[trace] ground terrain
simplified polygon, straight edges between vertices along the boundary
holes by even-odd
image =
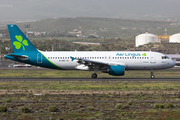
[[[78,120],[93,120],[97,119],[104,120],[115,120],[120,119],[124,120],[128,119],[137,120],[141,119],[152,120],[156,119],[159,120],[178,120],[180,116],[180,81],[156,81],[156,79],[153,81],[106,81],[106,79],[103,81],[98,81],[98,78],[97,81],[20,81],[0,81],[0,116],[2,120],[9,120],[13,119],[24,120],[58,120],[62,119],[67,120],[67,119]],[[41,77],[48,78],[56,78],[69,77],[80,78],[78,77],[86,78],[90,77],[91,72],[73,71],[60,71],[50,70],[44,69],[46,70],[0,70],[0,78],[8,78],[14,77],[25,78],[30,77],[37,78]],[[178,78],[180,72],[177,70],[168,70],[164,71],[155,71],[156,78],[171,78],[175,77]],[[147,78],[151,72],[147,71],[128,71],[124,77],[127,78]],[[115,78],[106,74],[98,73],[100,78]]]

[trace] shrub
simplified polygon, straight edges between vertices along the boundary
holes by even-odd
[[[104,120],[111,120],[111,118],[104,118]]]
[[[156,104],[155,103],[154,108],[162,108],[160,109],[164,108],[164,104]]]
[[[128,102],[128,105],[132,105],[132,102]]]
[[[8,103],[12,102],[12,100],[8,98],[9,99],[7,99],[4,101]]]
[[[131,106],[128,105],[125,105],[121,108],[123,109],[127,109]]]
[[[56,107],[52,106],[48,108],[48,111],[51,112],[57,112],[58,110]]]
[[[30,109],[28,107],[24,106],[22,107],[21,107],[18,109],[22,112],[20,113],[29,113],[30,111]]]
[[[92,106],[88,106],[87,109],[90,110],[94,110],[94,107]]]
[[[169,103],[164,107],[169,108],[173,108],[175,106],[171,103]]]
[[[4,106],[0,106],[0,112],[7,112],[7,107]]]
[[[121,109],[122,106],[119,102],[117,105],[116,103],[115,109]]]
[[[177,97],[180,98],[180,94],[177,94]]]
[[[159,106],[160,105],[156,104],[155,103],[154,108],[159,108]]]
[[[164,108],[164,106],[165,105],[161,104],[160,103],[159,108],[163,109],[161,108]]]

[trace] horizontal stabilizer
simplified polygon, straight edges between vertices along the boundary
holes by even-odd
[[[20,55],[13,53],[9,53],[11,54],[7,54],[7,56],[11,56],[16,58],[21,59],[27,60],[28,58],[28,56],[24,55]]]

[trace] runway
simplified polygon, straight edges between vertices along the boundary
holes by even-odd
[[[0,81],[180,81],[180,78],[157,78],[153,79],[149,78],[99,78],[95,79],[89,78],[0,78]]]

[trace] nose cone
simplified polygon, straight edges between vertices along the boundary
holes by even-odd
[[[172,67],[174,67],[176,65],[175,61],[171,60],[170,65]]]

